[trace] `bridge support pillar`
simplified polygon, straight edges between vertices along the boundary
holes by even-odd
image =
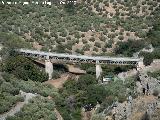
[[[99,80],[101,76],[102,71],[101,64],[100,66],[99,61],[96,61],[96,79],[98,79]]]
[[[52,79],[53,67],[53,65],[50,60],[45,60],[45,72],[48,73],[49,77],[49,79]]]

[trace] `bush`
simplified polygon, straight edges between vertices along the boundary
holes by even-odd
[[[71,40],[71,37],[69,36],[65,38],[68,40]]]
[[[118,95],[118,100],[121,104],[122,103],[127,100],[126,97],[127,96],[121,95],[119,97]]]
[[[145,46],[145,42],[142,40],[137,41],[133,40],[129,40],[126,42],[118,42],[117,45],[118,47],[115,48],[115,53],[118,54],[122,54],[126,56],[132,56],[132,54],[138,51],[144,47]]]
[[[95,40],[94,36],[93,38],[92,36],[89,40],[92,42],[96,41]]]
[[[22,40],[18,35],[14,34],[9,34],[1,32],[0,33],[0,39],[1,39],[0,43],[4,45],[5,47],[14,48],[31,48],[31,45],[28,43]]]
[[[159,92],[156,88],[153,92],[153,93],[154,96],[158,96],[159,94]]]
[[[39,68],[30,60],[29,59],[19,55],[20,56],[12,56],[7,59],[4,62],[4,66],[3,66],[4,71],[14,74],[15,76],[24,80],[26,80],[30,79],[34,81],[38,81],[42,82],[48,79],[48,75],[43,71],[39,69],[41,68]]]
[[[115,34],[113,33],[111,33],[107,35],[109,36],[107,37],[111,38],[115,38]]]
[[[95,47],[101,48],[101,44],[99,42],[95,42],[95,45],[93,46],[97,46]]]
[[[86,94],[87,98],[86,96],[87,100],[86,98],[86,103],[84,104],[91,104],[95,105],[98,103],[96,102],[103,103],[101,102],[105,100],[103,99],[105,99],[107,94],[104,87],[102,86],[95,85],[92,85],[88,86]]]
[[[153,61],[153,55],[151,53],[145,52],[140,52],[139,56],[143,56],[144,57],[143,62],[145,66],[146,64],[146,66],[151,64]]]
[[[124,35],[123,37],[122,35],[118,37],[119,40],[123,40],[124,39]]]
[[[80,32],[75,32],[74,36],[76,37],[74,38],[80,38],[81,37],[79,33]]]
[[[99,38],[100,40],[105,42],[106,40],[107,39],[103,36],[102,36]]]
[[[87,42],[87,40],[86,39],[82,39],[83,44],[86,44]]]
[[[67,36],[67,32],[68,31],[64,30],[60,33],[60,36],[65,37]]]
[[[139,31],[134,34],[141,38],[145,38],[146,36],[146,32],[144,31]]]
[[[56,90],[53,86],[43,83],[33,81],[29,80],[28,81],[20,80],[9,74],[8,76],[9,76],[7,81],[11,81],[9,82],[3,81],[3,82],[0,87],[3,89],[0,90],[2,93],[2,91],[6,93],[8,93],[12,95],[14,95],[18,94],[19,90],[21,90],[25,92],[37,93],[43,96],[43,94],[46,98],[48,96],[55,97],[57,95],[57,91]],[[14,92],[16,89],[16,93]],[[4,72],[3,74],[5,74]]]
[[[82,34],[81,36],[82,38],[85,37],[85,34]]]
[[[11,120],[18,119],[16,120],[25,119],[41,119],[39,118],[43,119],[41,118],[48,120],[55,120],[57,119],[55,113],[53,111],[55,106],[55,102],[54,104],[53,100],[49,100],[49,99],[38,96],[37,97],[32,99],[33,100],[30,100],[28,104],[23,107],[20,112],[19,112],[14,116],[8,117],[7,120]]]
[[[98,52],[98,48],[96,46],[95,48],[94,46],[93,51]]]
[[[109,40],[105,45],[106,48],[112,48],[113,40]]]
[[[87,45],[83,46],[82,50],[85,51],[89,51],[90,49],[90,45],[89,44],[85,44]]]
[[[97,82],[94,76],[92,75],[87,74],[89,75],[84,75],[80,77],[77,83],[77,88],[81,90],[83,90],[87,89],[88,85],[94,84],[98,83]]]
[[[56,79],[60,78],[60,73],[59,72],[54,70],[52,74],[52,79]]]
[[[18,102],[22,102],[24,100],[23,97],[22,97],[18,95],[19,96],[14,96],[11,94],[7,93],[7,90],[6,92],[0,91],[1,92],[0,97],[0,114],[1,114],[8,111]]]

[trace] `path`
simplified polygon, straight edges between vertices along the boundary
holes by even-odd
[[[58,120],[63,120],[62,116],[61,115],[57,109],[55,107],[54,111],[56,115],[57,119]]]
[[[0,120],[5,120],[8,116],[12,116],[21,110],[22,107],[29,102],[29,100],[36,96],[35,94],[30,93],[26,93],[22,91],[20,91],[22,97],[23,95],[24,99],[24,102],[18,102],[15,107],[14,107],[9,111],[5,113],[0,115]]]
[[[70,75],[66,73],[64,74],[62,74],[60,78],[53,80],[49,80],[44,83],[50,84],[57,88],[61,88],[63,85],[68,79]]]

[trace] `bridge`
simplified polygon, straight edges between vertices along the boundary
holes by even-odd
[[[135,65],[137,68],[138,69],[142,67],[143,67],[143,58],[124,57],[118,57],[100,56],[94,56],[76,55],[70,54],[58,53],[54,53],[34,50],[24,49],[18,49],[17,51],[21,54],[25,56],[30,57],[42,59],[46,60],[45,61],[45,70],[49,75],[49,79],[51,79],[53,70],[53,66],[52,63],[53,61],[69,63],[91,63],[96,64],[96,77],[97,79],[100,75],[102,71],[101,66],[101,64],[108,64],[125,65]]]

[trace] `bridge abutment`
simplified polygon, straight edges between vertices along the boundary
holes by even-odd
[[[45,60],[45,72],[48,73],[49,77],[49,79],[52,79],[53,69],[53,65],[49,59]]]

